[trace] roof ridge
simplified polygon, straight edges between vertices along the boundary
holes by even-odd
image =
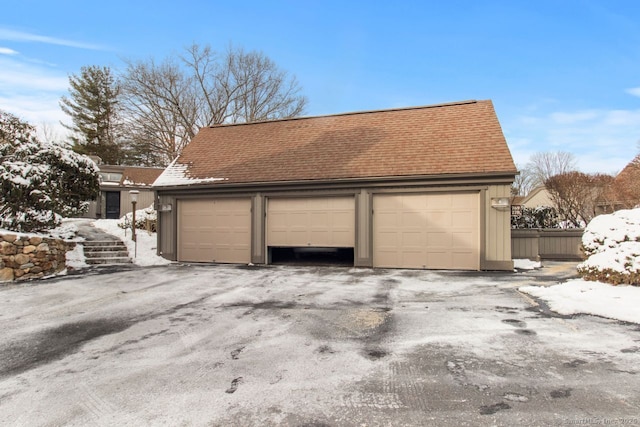
[[[425,109],[446,107],[471,104],[489,101],[487,100],[466,100],[462,101],[424,105],[420,106],[400,107],[387,109],[365,110],[349,112],[310,116],[301,116],[270,120],[264,120],[251,122],[233,123],[225,123],[206,126],[206,128],[217,128],[239,126],[260,124],[269,123],[277,123],[281,122],[302,120],[322,118],[337,117],[355,115],[372,114],[399,111],[403,111]]]

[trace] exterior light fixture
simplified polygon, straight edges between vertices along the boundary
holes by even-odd
[[[491,198],[491,204],[492,208],[499,209],[508,209],[510,206],[510,201],[508,197],[500,197],[498,198]]]

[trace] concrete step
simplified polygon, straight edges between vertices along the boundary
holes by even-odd
[[[92,258],[86,257],[86,263],[90,265],[112,265],[131,264],[132,262],[130,258],[126,257],[104,257]]]
[[[106,247],[113,246],[125,246],[123,241],[117,240],[104,240],[102,241],[86,241],[82,242],[85,247],[101,247],[108,246]]]
[[[87,264],[92,265],[111,265],[132,264],[126,245],[121,240],[103,240],[101,241],[87,241],[83,242],[84,252]]]
[[[102,246],[88,246],[84,246],[85,253],[102,252],[112,252],[127,251],[127,249],[125,245]]]
[[[129,255],[127,250],[120,250],[114,251],[88,251],[90,252],[85,251],[85,257],[88,258],[122,258],[120,257],[128,258]]]

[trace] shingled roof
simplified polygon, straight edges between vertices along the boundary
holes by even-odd
[[[121,176],[120,185],[151,186],[164,170],[160,168],[140,167],[133,167],[125,166]]]
[[[245,124],[221,125],[201,129],[182,153],[154,183],[155,187],[188,184],[202,184],[292,182],[317,180],[427,176],[446,174],[516,174],[515,167],[491,101],[485,100],[436,105],[430,106],[290,119]]]

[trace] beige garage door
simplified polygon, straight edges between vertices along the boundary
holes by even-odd
[[[251,199],[203,199],[179,201],[178,208],[178,260],[192,262],[246,263],[250,263],[251,221]]]
[[[355,203],[353,197],[325,197],[321,198],[277,198],[269,199],[267,209],[267,245],[277,247],[354,247],[355,233]]]
[[[456,193],[449,194],[375,195],[373,201],[374,210],[373,225],[374,266],[383,267],[479,270],[479,193]]]

